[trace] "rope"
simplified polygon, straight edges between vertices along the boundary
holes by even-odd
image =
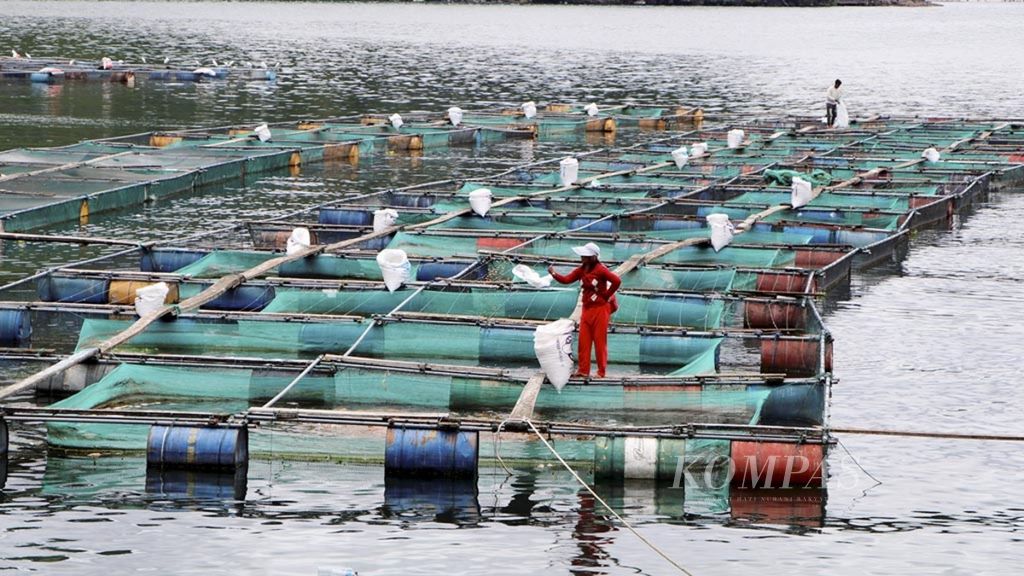
[[[530,419],[526,419],[525,422],[532,430],[545,446],[577,481],[582,486],[616,518],[623,525],[645,544],[679,571],[688,576],[694,575],[675,561],[657,546],[642,535],[628,522],[623,518],[582,479],[576,472],[557,452],[554,448],[543,436]]]
[[[936,432],[904,431],[890,430],[879,430],[848,428],[830,428],[830,432],[857,435],[877,435],[907,437],[933,438],[944,439],[964,440],[999,441],[1024,442],[1024,436],[1006,435],[978,434],[967,434]]]

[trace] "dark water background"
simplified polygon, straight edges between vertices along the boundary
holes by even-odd
[[[928,9],[731,9],[723,8],[450,6],[407,4],[0,2],[0,50],[87,58],[201,60],[280,63],[282,77],[275,83],[140,84],[137,88],[95,83],[48,86],[0,82],[0,148],[60,145],[84,139],[166,128],[337,115],[556,100],[616,102],[625,98],[692,103],[718,113],[770,114],[816,112],[825,86],[836,76],[844,80],[851,112],[1024,118],[1024,4],[954,4]],[[396,510],[386,498],[381,468],[259,461],[250,466],[245,502],[218,497],[170,498],[147,488],[141,460],[46,458],[39,431],[16,427],[6,488],[0,496],[0,568],[45,573],[316,574],[319,568],[357,567],[363,574],[672,573],[670,567],[593,504],[566,473],[551,467],[517,470],[514,478],[484,470],[477,500],[454,514],[435,516],[416,507]],[[874,486],[841,446],[834,451],[823,526],[756,522],[708,507],[683,506],[681,494],[634,488],[612,502],[647,537],[696,574],[1017,574],[1024,570],[1024,455],[1019,444],[846,436],[841,442],[882,485]],[[1024,435],[1019,369],[1024,333],[1024,198],[1012,191],[995,195],[951,231],[918,233],[904,262],[854,275],[851,297],[830,307],[826,320],[836,338],[833,422],[836,426]],[[522,142],[302,170],[300,177],[277,176],[140,209],[93,218],[87,227],[57,226],[51,231],[146,239],[203,231],[235,220],[270,216],[351,192],[470,174],[554,154],[560,145]],[[10,281],[44,266],[95,255],[96,249],[6,244],[0,257],[0,281]]]

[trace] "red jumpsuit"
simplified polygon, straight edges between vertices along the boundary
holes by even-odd
[[[566,275],[552,273],[553,278],[564,285],[580,280],[582,292],[582,314],[579,327],[578,372],[581,376],[589,376],[591,347],[596,348],[596,359],[598,367],[598,377],[605,378],[608,360],[607,347],[607,334],[611,315],[615,308],[614,295],[621,283],[620,278],[598,261],[588,271],[582,265]]]

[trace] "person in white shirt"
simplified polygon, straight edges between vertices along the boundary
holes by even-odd
[[[842,83],[840,79],[836,79],[833,86],[829,87],[826,92],[826,114],[827,126],[830,128],[834,126],[836,120],[837,108],[839,102],[842,96],[842,91],[840,87]]]

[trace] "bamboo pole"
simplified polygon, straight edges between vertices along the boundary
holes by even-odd
[[[152,244],[152,242],[145,243],[136,241],[104,238],[97,238],[55,235],[29,234],[20,233],[0,232],[0,240],[8,240],[32,242],[47,242],[81,244],[97,244],[121,246],[131,246],[144,247]]]

